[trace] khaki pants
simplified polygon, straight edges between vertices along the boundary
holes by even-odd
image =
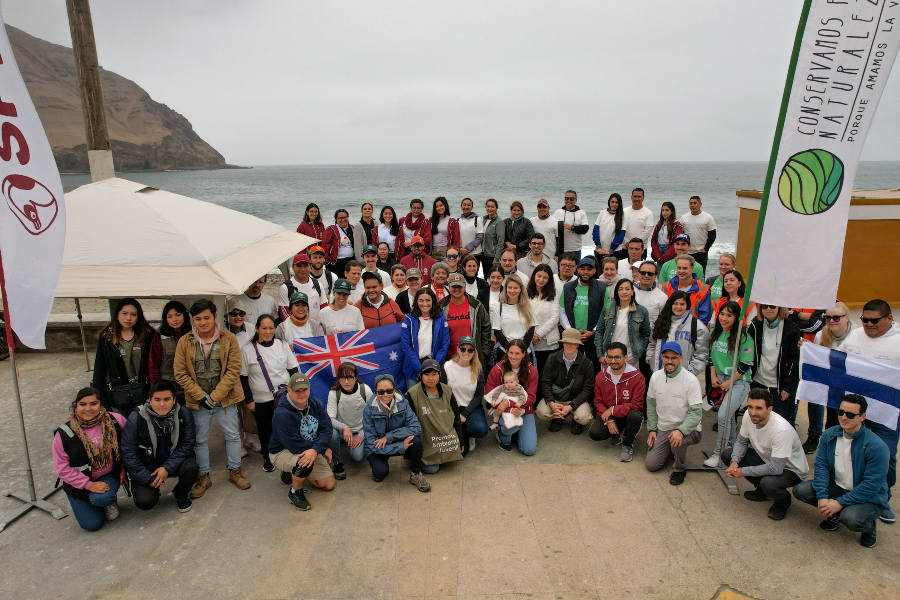
[[[269,455],[274,466],[280,471],[290,473],[299,460],[300,455],[292,453],[285,449],[274,455]],[[310,475],[306,478],[314,482],[323,480],[333,476],[333,473],[326,459],[323,455],[318,455],[315,460]]]
[[[573,416],[574,420],[581,425],[586,426],[593,420],[593,413],[589,402],[584,402],[574,411]],[[536,417],[542,420],[550,420],[554,417],[551,409],[545,400],[541,400],[537,405],[534,411]],[[558,402],[559,404],[568,405],[571,402]]]

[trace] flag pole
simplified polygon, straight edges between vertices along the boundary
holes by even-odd
[[[79,298],[75,298],[77,317],[83,346],[83,350],[86,362],[86,372],[91,372],[91,366],[86,344],[86,339],[83,322],[83,317]]]
[[[61,508],[47,501],[49,497],[61,488],[56,487],[39,499],[36,493],[24,419],[18,377],[15,343],[11,323],[11,318],[8,307],[4,272],[2,262],[2,251],[0,251],[0,294],[4,311],[5,334],[8,342],[15,400],[25,462],[28,487],[28,493],[13,491],[4,492],[5,497],[12,497],[21,501],[25,504],[4,521],[0,521],[0,533],[8,526],[33,508],[37,508],[49,513],[57,520],[64,518],[66,514]]]
[[[751,304],[751,294],[764,222],[766,215],[770,190],[773,179],[785,121],[787,109],[791,94],[801,45],[811,6],[812,0],[804,0],[798,25],[786,79],[782,103],[780,109],[762,197],[751,258],[741,310],[734,326],[740,326]],[[732,494],[738,494],[737,489],[732,480],[725,477],[724,470],[727,466],[716,469]],[[734,350],[731,376],[736,372],[742,336],[740,336]],[[730,386],[725,397],[724,406],[726,416],[730,413],[733,386]],[[722,447],[726,448],[730,418],[726,417]]]

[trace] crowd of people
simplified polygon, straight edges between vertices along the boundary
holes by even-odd
[[[445,197],[436,198],[429,218],[422,200],[411,200],[408,215],[363,203],[360,221],[351,224],[348,211],[340,208],[326,227],[317,204],[308,204],[298,231],[320,240],[292,258],[292,274],[274,298],[263,291],[266,276],[227,302],[222,326],[214,302],[200,299],[189,308],[174,300],[164,306],[158,331],[150,326],[137,299],[120,300],[109,325],[99,335],[93,385],[77,393],[69,420],[54,437],[54,463],[80,526],[91,531],[117,516],[116,491],[127,484],[139,509],[153,509],[168,477],[179,479],[173,490],[178,510],[185,511],[212,486],[208,431],[214,418],[224,434],[229,480],[241,490],[251,487],[240,461],[251,450],[262,454],[264,472],[279,471],[295,509],[310,509],[303,483],[327,492],[348,475],[343,461],[367,461],[376,483],[388,477],[390,456],[409,459],[409,482],[425,493],[432,488],[426,478],[447,463],[461,461],[491,434],[502,450],[536,454],[538,420],[557,433],[571,416],[571,433],[621,446],[620,461],[632,462],[641,428],[648,427],[644,466],[654,472],[674,461],[669,483],[679,485],[685,481],[687,447],[701,442],[703,408],[717,411],[715,451],[703,464],[746,479],[756,488],[744,494],[751,501],[773,500],[769,518],[784,519],[793,497],[818,507],[826,531],[845,523],[868,548],[875,544],[875,521],[895,522],[888,500],[896,480],[897,431],[866,418],[866,399],[849,393],[837,410],[810,404],[807,439],[801,444],[796,428],[800,346],[808,342],[900,365],[900,332],[887,303],[875,299],[864,305],[861,327],[853,324],[843,303],[821,311],[744,303],[745,282],[732,253],[719,255],[717,272],[706,278],[709,252],[716,238],[716,224],[695,195],[680,220],[672,203],[663,202],[658,220],[644,204],[644,190],[634,189],[629,207],[614,193],[592,227],[571,189],[556,212],[543,198],[530,219],[520,201],[511,203],[509,218],[499,217],[497,200],[487,199],[484,218],[475,213],[472,199],[462,199],[458,218]],[[294,340],[381,327],[400,324],[402,381],[383,373],[371,387],[360,380],[356,365],[343,362],[334,374],[328,397],[316,398],[291,346]],[[806,480],[810,454],[816,454],[814,480]],[[581,256],[586,236],[593,241],[594,252]]]

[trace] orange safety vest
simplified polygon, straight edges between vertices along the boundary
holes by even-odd
[[[698,279],[695,279],[699,285],[698,290],[688,295],[691,301],[691,314],[699,319],[697,308],[711,290],[711,286]],[[678,279],[676,278],[665,283],[662,288],[668,297],[669,296],[676,291],[678,291],[677,283]]]
[[[807,314],[811,314],[816,311],[813,309],[796,308],[792,308],[793,311],[800,313]],[[815,340],[816,333],[803,333],[802,335],[805,340],[810,342],[814,342]]]
[[[713,314],[713,319],[712,323],[716,323],[719,312],[722,306],[729,300],[724,296],[719,299],[714,307]],[[756,302],[751,302],[750,306],[747,309],[742,320],[742,325],[745,326],[747,325],[747,318],[750,311],[756,306]],[[743,308],[743,298],[739,298],[738,304]]]

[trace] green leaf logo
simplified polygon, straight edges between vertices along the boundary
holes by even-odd
[[[788,159],[782,169],[778,185],[778,195],[782,203],[787,209],[799,214],[808,215],[822,214],[833,206],[840,194],[844,178],[844,167],[842,161],[832,153],[821,149],[812,149],[795,154]]]

